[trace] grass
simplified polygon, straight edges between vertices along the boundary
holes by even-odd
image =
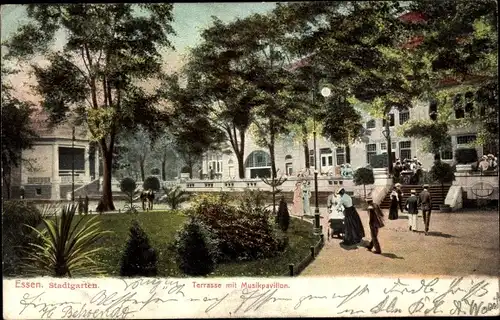
[[[158,263],[158,277],[187,277],[177,267],[174,254],[170,246],[173,242],[177,231],[188,218],[179,210],[168,211],[140,212],[136,214],[107,214],[99,215],[102,230],[109,230],[113,233],[104,236],[96,243],[96,247],[104,248],[96,254],[95,259],[107,276],[119,276],[121,258],[129,236],[129,232],[133,219],[137,220],[148,236],[151,246],[157,251]],[[312,224],[296,219],[291,219],[288,231],[289,245],[285,251],[274,257],[265,259],[219,264],[216,269],[209,277],[227,277],[248,276],[261,277],[282,276],[287,272],[289,263],[296,264],[310,254],[310,249],[319,239],[312,235]]]

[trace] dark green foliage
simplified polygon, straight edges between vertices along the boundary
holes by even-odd
[[[134,220],[130,229],[130,236],[122,256],[121,263],[120,276],[131,277],[155,277],[157,274],[157,255],[155,250],[150,246],[148,237],[140,226],[137,221]]]
[[[449,183],[453,182],[455,179],[454,170],[451,165],[441,161],[436,161],[430,171],[433,180],[438,182],[442,184]]]
[[[478,161],[478,157],[477,150],[474,148],[463,148],[459,149],[455,149],[455,159],[458,165],[459,164],[469,164],[474,163]]]
[[[159,175],[161,172],[162,171],[158,168],[155,168],[151,169],[151,174],[154,175]]]
[[[277,216],[278,214],[278,223],[280,227],[280,228],[283,232],[287,232],[290,222],[290,217],[287,204],[283,197],[280,201]]]
[[[122,181],[120,183],[120,187],[121,191],[128,194],[136,192],[135,191],[137,186],[135,180],[129,177],[122,179]]]
[[[388,166],[388,155],[386,154],[379,154],[377,155],[373,155],[370,159],[370,164],[372,168],[387,168]]]
[[[239,202],[239,206],[228,202],[223,196],[218,195],[216,196],[203,196],[198,199],[193,207],[193,214],[207,225],[214,230],[220,242],[219,246],[223,260],[231,261],[240,260],[253,260],[255,259],[274,256],[284,249],[283,240],[279,235],[278,231],[274,227],[274,223],[271,219],[271,212],[259,203],[252,203],[245,195]]]
[[[357,185],[369,185],[374,183],[374,177],[373,170],[369,168],[363,167],[361,167],[354,172],[353,178],[353,182]]]
[[[170,208],[174,210],[179,208],[179,205],[190,200],[190,193],[185,190],[183,190],[180,186],[176,186],[172,188],[164,188],[165,194],[165,198],[164,196],[163,201],[167,203],[170,207]]]
[[[2,236],[3,258],[3,269],[4,275],[13,275],[19,272],[24,251],[27,247],[29,243],[40,243],[32,230],[28,226],[35,228],[39,226],[42,222],[42,215],[40,211],[34,204],[23,201],[3,201],[2,218]]]
[[[215,235],[211,232],[209,228],[200,221],[194,218],[191,218],[176,235],[175,245],[177,263],[179,267],[185,274],[193,276],[203,276],[212,272],[215,268],[217,262],[218,252],[218,247]]]
[[[158,178],[153,176],[150,176],[146,178],[143,184],[143,186],[144,190],[148,190],[159,191],[161,187],[161,184]]]

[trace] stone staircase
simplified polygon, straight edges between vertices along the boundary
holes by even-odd
[[[429,191],[431,195],[432,199],[432,210],[436,210],[439,211],[439,206],[443,204],[446,197],[449,189],[450,189],[450,185],[445,185],[442,189],[441,185],[429,185]],[[423,189],[422,185],[402,185],[401,189],[403,193],[403,204],[410,195],[412,189],[416,190],[417,197]],[[390,191],[379,206],[383,209],[389,209],[391,202],[390,195]]]

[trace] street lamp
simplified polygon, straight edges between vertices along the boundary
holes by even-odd
[[[390,133],[389,120],[386,120],[386,124],[384,129],[382,132],[383,135],[386,139],[387,143],[388,163],[388,173],[390,177],[392,174],[393,169],[392,150],[391,134]]]
[[[75,163],[74,149],[75,135],[75,126],[73,126],[72,131],[72,186],[71,201],[74,201],[75,183],[74,177]]]

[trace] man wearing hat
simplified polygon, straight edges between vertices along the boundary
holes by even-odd
[[[400,211],[402,212],[404,211],[403,200],[403,193],[401,189],[401,185],[400,183],[396,183],[395,185],[397,194],[398,194],[398,199]]]
[[[406,204],[405,206],[408,212],[408,220],[409,230],[412,231],[417,231],[417,226],[418,204],[418,199],[416,195],[416,190],[412,189],[410,197],[406,200]]]
[[[378,232],[380,228],[384,227],[383,213],[379,206],[373,202],[372,198],[367,198],[368,208],[367,208],[369,216],[369,224],[371,236],[371,240],[367,248],[369,252],[375,247],[375,254],[381,254],[381,247],[378,238]]]
[[[425,227],[425,235],[429,234],[428,233],[430,221],[432,202],[430,192],[428,191],[429,185],[424,183],[423,187],[423,191],[420,193],[418,201],[418,205],[421,206],[422,210]]]

